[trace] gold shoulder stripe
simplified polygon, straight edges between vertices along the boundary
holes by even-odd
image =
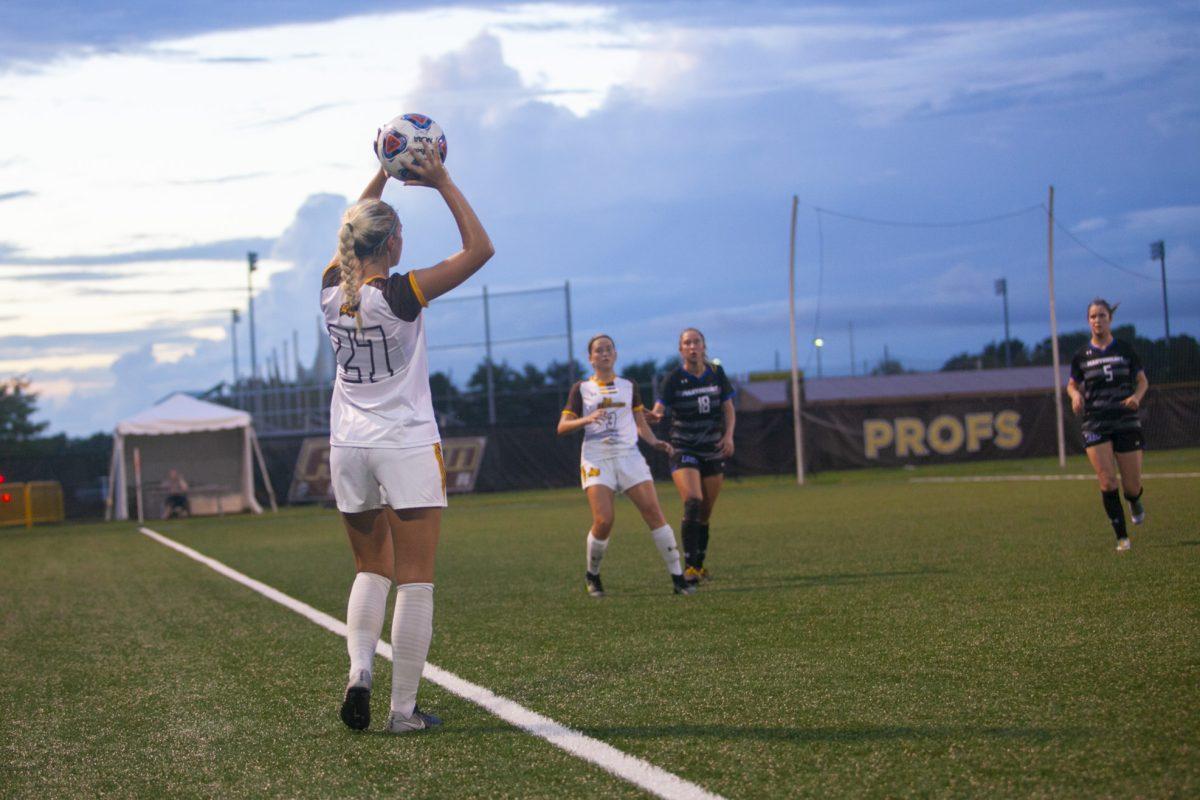
[[[339,267],[339,260],[335,257],[329,264],[325,269],[322,274],[322,279],[332,270]]]
[[[578,416],[576,413],[568,409],[564,409],[561,413],[563,417],[568,417],[577,418]]]
[[[411,271],[408,274],[410,284],[413,291],[419,302],[422,307],[428,307],[428,303],[424,295],[415,278],[415,273]]]

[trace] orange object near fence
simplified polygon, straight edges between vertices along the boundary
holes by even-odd
[[[0,527],[23,525],[31,528],[35,523],[63,521],[65,517],[62,485],[56,481],[32,481],[28,482],[6,483],[0,486]]]

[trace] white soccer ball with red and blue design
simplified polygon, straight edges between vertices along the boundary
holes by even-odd
[[[391,176],[403,181],[419,177],[410,170],[415,155],[428,145],[435,145],[444,163],[447,153],[446,138],[440,126],[429,117],[421,114],[410,113],[398,116],[379,128],[375,142],[375,152],[384,170]]]

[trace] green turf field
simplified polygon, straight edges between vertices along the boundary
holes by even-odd
[[[730,481],[717,509],[708,563],[716,578],[693,597],[674,597],[658,555],[631,505],[622,500],[603,572],[609,597],[597,602],[582,592],[587,506],[577,489],[455,498],[446,516],[439,558],[433,663],[727,798],[860,796],[1185,797],[1200,792],[1200,479],[1147,479],[1148,524],[1133,530],[1133,551],[1118,556],[1093,482],[913,484],[912,476],[1056,473],[1052,462],[1041,460],[947,468],[826,474],[800,489],[784,478]],[[642,791],[430,684],[422,688],[421,705],[445,717],[443,731],[408,737],[350,733],[336,717],[346,670],[345,642],[290,611],[137,533],[133,524],[89,524],[0,531],[0,797],[111,796],[642,797]],[[271,516],[150,523],[150,527],[341,619],[353,566],[334,512],[296,508]],[[1200,471],[1200,450],[1149,454],[1147,472]],[[375,729],[385,717],[390,664],[377,660]],[[680,509],[672,486],[658,489],[673,525]],[[1088,471],[1077,456],[1068,471]]]

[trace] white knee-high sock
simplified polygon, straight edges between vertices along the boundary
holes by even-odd
[[[652,537],[670,574],[675,575],[682,575],[679,553],[672,528],[668,524],[651,531]]]
[[[398,586],[393,619],[391,641],[393,652],[393,677],[391,693],[391,711],[401,717],[410,717],[415,706],[418,688],[432,636],[433,598],[433,583],[409,583]]]
[[[587,571],[593,574],[599,574],[600,564],[604,556],[608,543],[608,539],[600,540],[595,538],[592,531],[589,530],[587,538]]]
[[[373,674],[373,660],[386,612],[386,605],[392,582],[389,578],[371,572],[359,572],[352,586],[347,608],[347,646],[350,658],[350,669],[349,678],[351,682],[358,681],[361,670]]]

